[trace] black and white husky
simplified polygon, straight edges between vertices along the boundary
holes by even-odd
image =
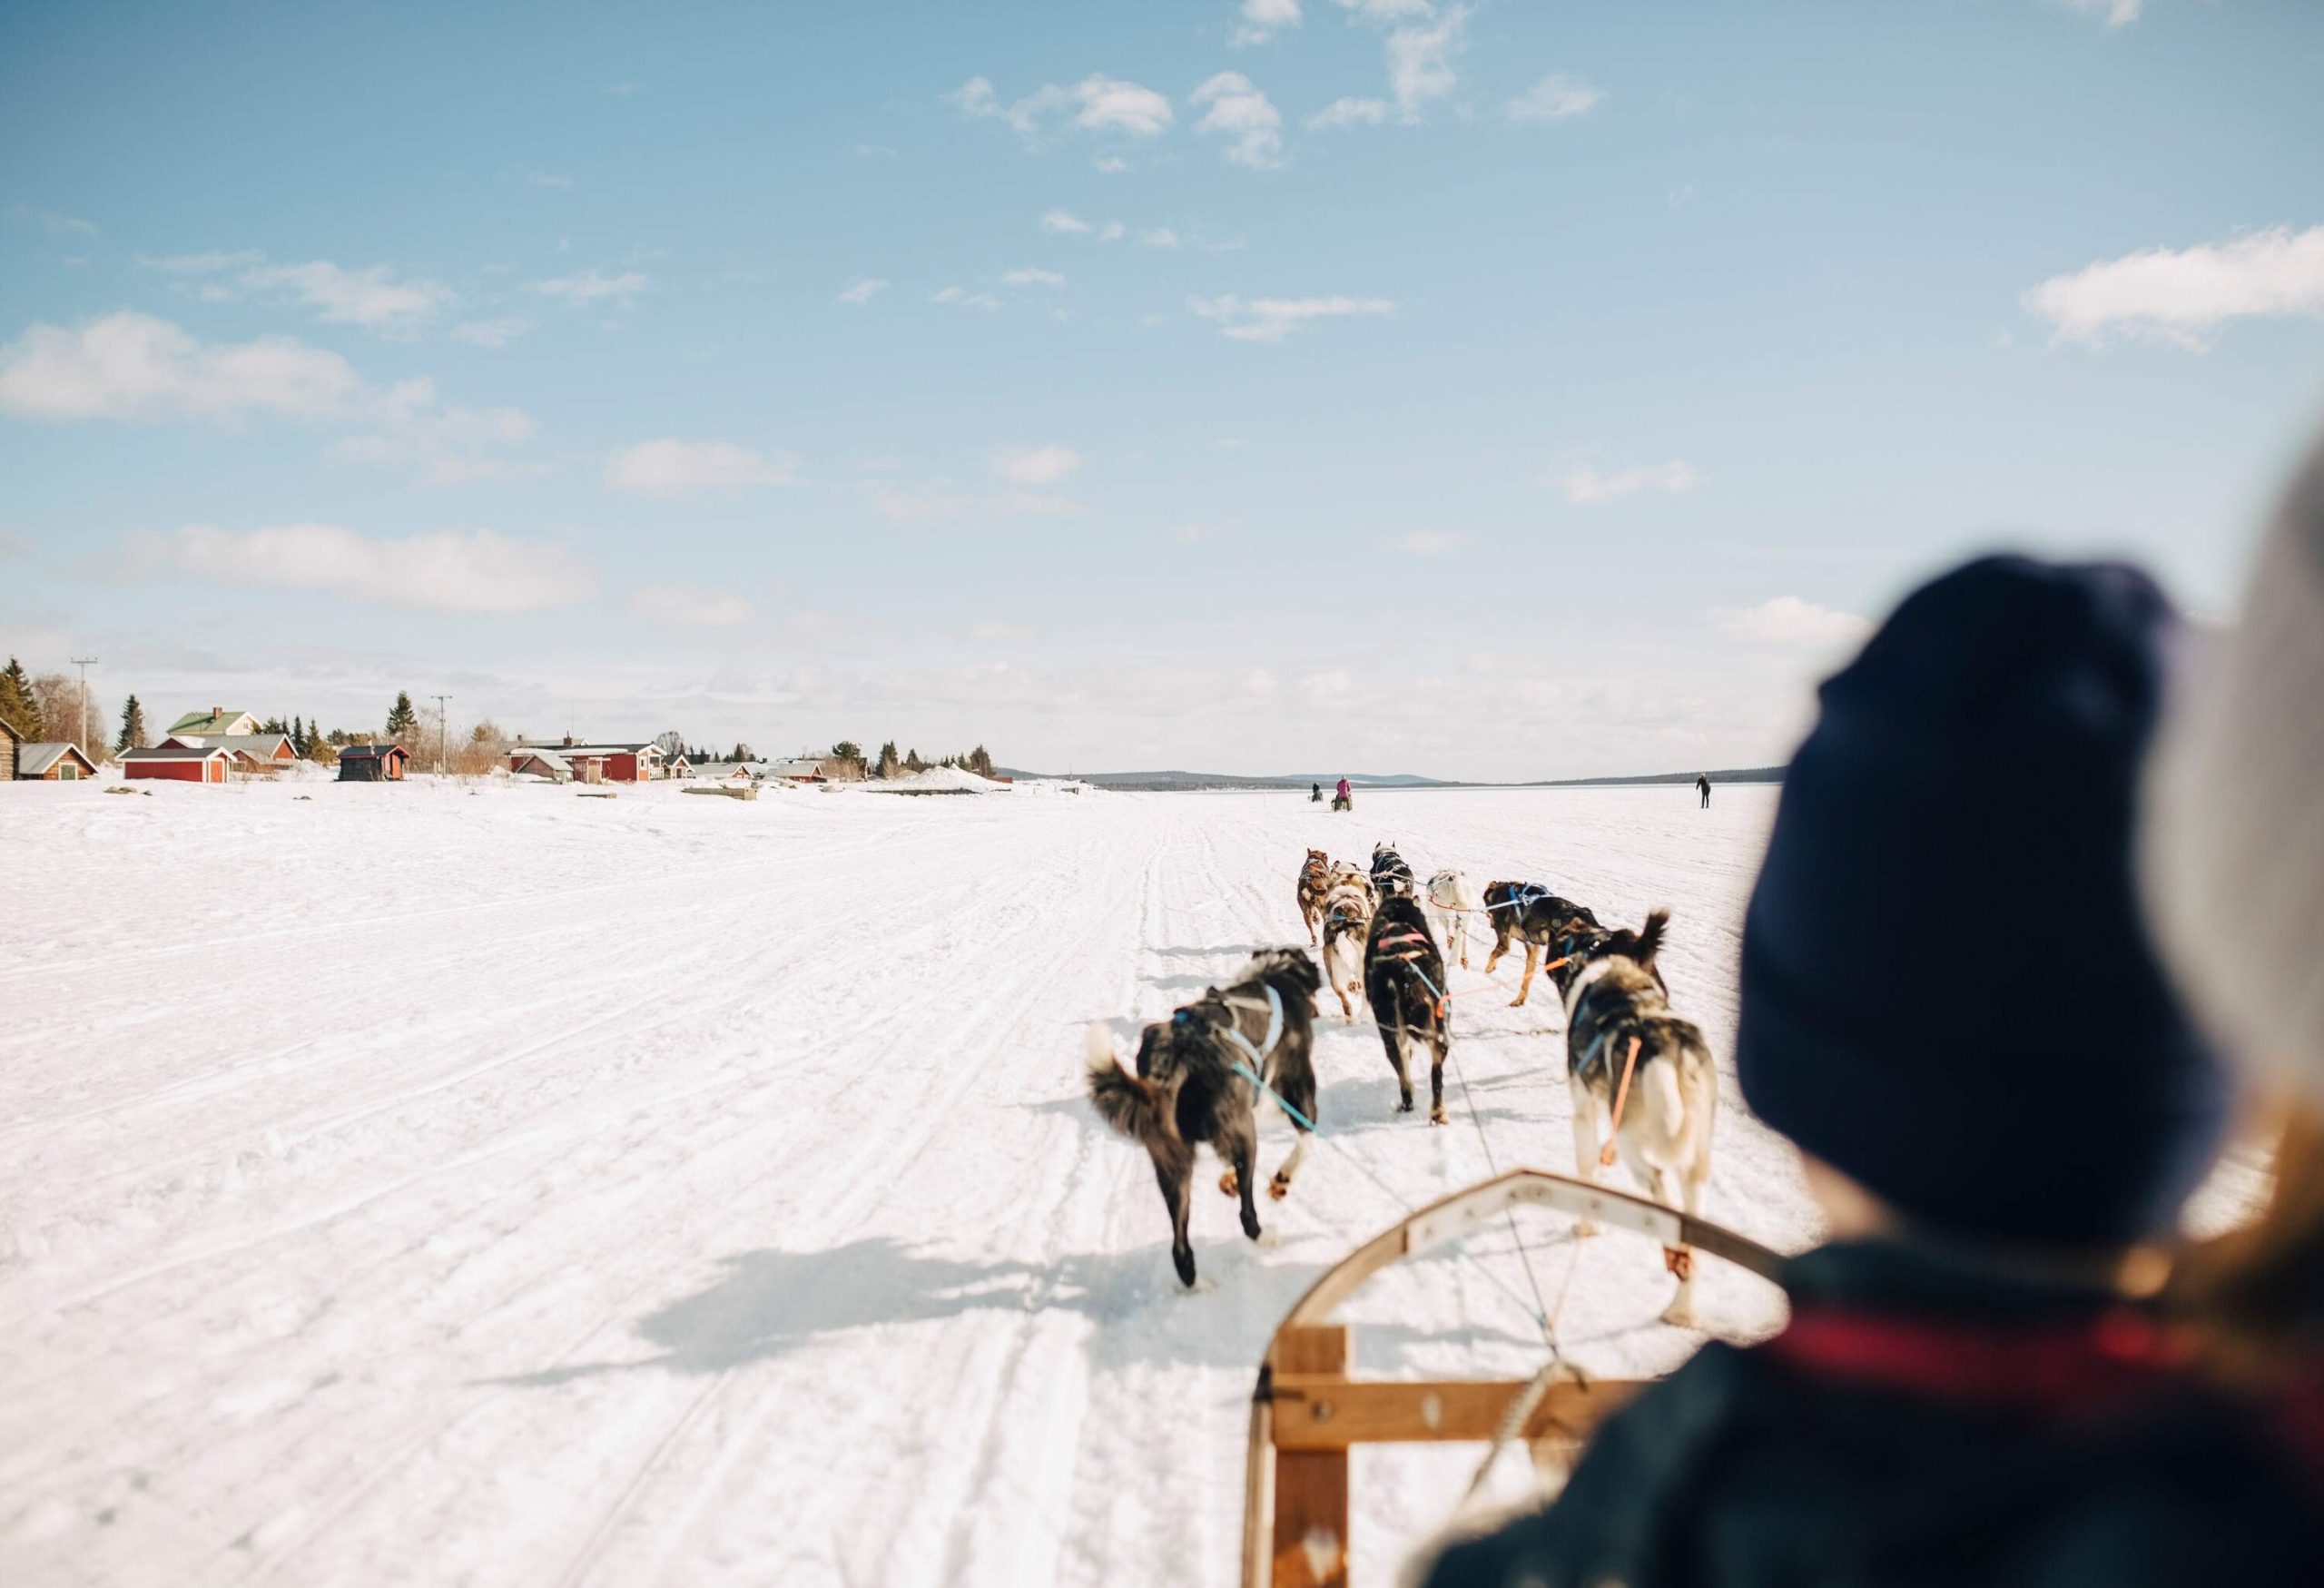
[[[1425,1042],[1431,1052],[1432,1125],[1448,1120],[1443,1101],[1443,1072],[1450,1045],[1450,1007],[1444,991],[1444,966],[1418,902],[1407,895],[1392,895],[1382,902],[1371,926],[1364,954],[1364,987],[1387,1058],[1400,1087],[1400,1111],[1411,1112],[1414,1105],[1408,1060],[1413,1046]]]
[[[1636,1182],[1659,1202],[1696,1216],[1711,1167],[1712,1137],[1718,1093],[1714,1062],[1699,1028],[1672,1014],[1656,961],[1670,912],[1657,909],[1640,932],[1590,928],[1571,933],[1555,946],[1563,962],[1551,974],[1564,995],[1577,1177],[1594,1183],[1599,1168],[1619,1157]],[[1692,1251],[1677,1246],[1665,1248],[1666,1263],[1679,1283],[1663,1321],[1694,1327]],[[1585,1222],[1576,1233],[1593,1233]]]
[[[1588,908],[1561,897],[1537,883],[1498,880],[1487,885],[1483,902],[1495,935],[1495,944],[1483,969],[1489,977],[1515,940],[1524,944],[1525,967],[1519,992],[1512,1007],[1525,1004],[1540,962],[1541,950],[1579,931],[1598,929],[1598,920]]]
[[[1197,1271],[1188,1233],[1195,1149],[1206,1142],[1228,1166],[1219,1183],[1223,1193],[1240,1198],[1242,1228],[1254,1241],[1262,1234],[1254,1198],[1258,1093],[1246,1071],[1255,1073],[1307,1122],[1315,1122],[1316,1085],[1312,1059],[1313,1001],[1320,987],[1315,963],[1305,952],[1293,947],[1260,951],[1224,988],[1215,987],[1167,1020],[1144,1027],[1132,1073],[1122,1067],[1106,1025],[1093,1022],[1086,1031],[1087,1090],[1106,1124],[1147,1148],[1172,1222],[1172,1258],[1182,1284],[1194,1286]],[[1285,1198],[1306,1151],[1309,1126],[1295,1119],[1295,1143],[1268,1186],[1271,1198]]]
[[[1470,922],[1479,905],[1472,884],[1463,871],[1448,868],[1433,873],[1427,882],[1424,896],[1447,960],[1456,960],[1462,969],[1469,969]]]
[[[1408,864],[1390,843],[1375,844],[1370,866],[1370,879],[1383,898],[1399,895],[1412,897],[1417,893],[1414,874]]]

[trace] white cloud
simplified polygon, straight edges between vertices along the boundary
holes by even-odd
[[[396,384],[372,404],[368,417],[376,429],[336,442],[326,452],[332,460],[411,469],[424,484],[450,485],[542,471],[540,465],[507,460],[497,453],[528,439],[537,428],[528,414],[512,408],[476,409],[439,403],[432,380],[421,379]]]
[[[999,310],[1001,306],[1000,301],[990,293],[970,291],[957,285],[949,285],[931,294],[931,301],[938,303],[977,310],[989,312]]]
[[[611,276],[594,269],[566,276],[535,281],[530,286],[531,291],[564,301],[574,308],[585,307],[602,301],[612,300],[625,303],[648,288],[648,277],[635,271]]]
[[[244,271],[242,283],[258,291],[286,291],[331,321],[356,324],[379,330],[409,330],[428,321],[454,298],[448,288],[427,280],[398,281],[389,267],[379,265],[350,271],[325,260],[299,264],[258,266]]]
[[[543,189],[566,191],[572,190],[576,184],[571,177],[538,169],[526,171],[523,180],[529,185]]]
[[[1229,71],[1215,74],[1195,89],[1189,103],[1207,109],[1196,126],[1196,133],[1222,134],[1228,139],[1227,159],[1255,169],[1271,169],[1282,164],[1282,116],[1265,95],[1244,74]]]
[[[1396,306],[1391,300],[1337,296],[1295,299],[1245,299],[1231,293],[1209,299],[1191,297],[1186,301],[1190,313],[1217,322],[1223,334],[1237,340],[1275,342],[1314,321],[1324,319],[1393,314]]]
[[[173,534],[133,541],[125,567],[133,577],[192,578],[226,586],[261,586],[325,593],[368,604],[418,610],[468,614],[521,613],[566,606],[586,598],[595,587],[592,573],[570,549],[555,544],[516,540],[488,529],[434,532],[405,537],[369,537],[340,525],[296,523],[237,532],[205,525],[188,525]]]
[[[491,320],[462,322],[452,326],[450,334],[457,340],[489,349],[502,348],[534,327],[532,321],[517,317],[504,317]]]
[[[1170,538],[1178,542],[1187,544],[1198,544],[1234,533],[1235,526],[1224,523],[1195,521],[1180,525],[1170,532]]]
[[[667,437],[619,449],[607,459],[604,481],[613,490],[669,498],[797,483],[796,461],[783,455],[769,456],[752,449],[726,443],[685,441]]]
[[[1139,232],[1137,242],[1144,246],[1168,249],[1175,249],[1181,246],[1181,239],[1174,230],[1166,226],[1146,228]]]
[[[1080,503],[1050,491],[1014,490],[986,493],[965,492],[949,488],[920,489],[877,486],[869,492],[873,509],[891,521],[911,527],[972,518],[997,519],[1031,516],[1067,516],[1080,511]]]
[[[1605,93],[1583,80],[1560,72],[1544,76],[1524,94],[1508,102],[1504,114],[1513,123],[1562,120],[1584,115],[1605,100]]]
[[[1052,233],[1066,234],[1087,234],[1092,231],[1090,224],[1062,209],[1054,209],[1045,213],[1040,220],[1042,229]]]
[[[1861,616],[1818,606],[1794,596],[1782,596],[1747,608],[1719,608],[1712,614],[1722,636],[1740,643],[1781,647],[1823,648],[1859,643],[1869,635],[1874,626]]]
[[[136,311],[120,311],[71,330],[39,322],[0,350],[0,410],[21,417],[65,420],[191,416],[227,420],[256,413],[310,419],[340,416],[361,406],[368,395],[364,383],[343,356],[286,337],[270,336],[241,343],[204,345],[174,323]]]
[[[1099,229],[1098,235],[1100,241],[1108,242],[1120,241],[1127,233],[1127,225],[1119,221],[1110,221]]]
[[[1692,490],[1698,482],[1697,472],[1689,463],[1676,459],[1657,465],[1638,466],[1608,473],[1588,465],[1577,465],[1555,473],[1551,479],[1571,503],[1587,505],[1618,500],[1645,492],[1682,494]]]
[[[1395,548],[1413,557],[1431,557],[1443,556],[1457,548],[1464,543],[1465,537],[1456,533],[1437,531],[1412,532],[1397,538],[1393,542]]]
[[[1062,446],[1052,444],[1031,448],[1014,449],[1001,452],[992,460],[991,470],[996,476],[1013,484],[1029,487],[1049,486],[1077,472],[1084,460],[1078,453]]]
[[[175,274],[205,274],[220,272],[263,262],[264,255],[254,251],[206,251],[163,256],[139,256],[137,262],[142,267]]]
[[[1037,268],[1019,268],[1006,271],[1000,279],[1006,284],[1019,286],[1035,285],[1054,288],[1063,288],[1067,283],[1065,276],[1058,271]]]
[[[1053,142],[1062,125],[1088,132],[1150,138],[1168,130],[1175,118],[1167,96],[1135,83],[1097,74],[1068,88],[1049,84],[1025,98],[1003,104],[989,79],[977,75],[943,98],[968,118],[1000,120],[1033,148]]]
[[[1239,10],[1239,21],[1229,35],[1230,45],[1240,46],[1265,44],[1282,29],[1298,26],[1301,22],[1300,0],[1245,0]]]
[[[76,236],[95,237],[100,229],[94,223],[79,217],[54,211],[41,212],[35,215],[24,205],[11,206],[10,216],[35,218],[46,234],[52,236]]]
[[[1405,122],[1417,122],[1424,105],[1449,94],[1458,83],[1452,59],[1465,49],[1465,28],[1470,8],[1456,4],[1428,25],[1416,25],[1400,27],[1390,35],[1385,47],[1392,94],[1400,115]]]
[[[2024,295],[2026,310],[2052,322],[2056,338],[2101,344],[2111,335],[2155,338],[2188,349],[2201,349],[2216,328],[2233,319],[2257,317],[2324,317],[2324,225],[2296,232],[2282,227],[2186,250],[2149,249],[2046,280]]]
[[[2100,17],[2108,28],[2121,27],[2139,19],[2142,11],[2142,0],[2053,0],[2064,8],[2081,15]]]
[[[1433,12],[1433,0],[1337,0],[1337,4],[1364,20],[1377,23],[1391,23],[1408,17],[1431,15]]]
[[[633,593],[629,603],[631,611],[642,618],[675,626],[729,627],[749,623],[754,613],[749,601],[730,591],[684,584],[643,587]]]
[[[1095,159],[1092,163],[1094,168],[1101,173],[1111,174],[1119,173],[1130,170],[1129,162],[1117,155],[1105,155]]]
[[[1389,106],[1384,99],[1344,96],[1305,120],[1305,125],[1312,130],[1339,130],[1359,125],[1376,125],[1384,122],[1390,113]]]
[[[836,295],[836,301],[859,306],[865,304],[891,283],[882,279],[861,278]]]

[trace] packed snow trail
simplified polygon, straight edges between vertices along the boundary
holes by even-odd
[[[0,1580],[14,1584],[1225,1584],[1235,1578],[1247,1395],[1266,1336],[1311,1278],[1392,1218],[1487,1172],[1480,1123],[1499,1163],[1571,1164],[1555,993],[1459,997],[1449,1128],[1402,1115],[1373,1030],[1320,1021],[1321,1145],[1254,1248],[1202,1167],[1194,1228],[1206,1289],[1184,1296],[1169,1270],[1167,1220],[1142,1152],[1099,1129],[1080,1094],[1080,1026],[1109,1019],[1119,1041],[1236,966],[1253,945],[1304,940],[1291,887],[1305,846],[1360,861],[1392,838],[1416,867],[1542,881],[1622,922],[1671,905],[1673,998],[1728,1053],[1739,912],[1773,804],[1767,790],[1673,790],[1366,794],[1352,818],[1286,795],[885,797],[796,793],[742,804],[654,787],[596,802],[561,788],[413,784],[162,787],[151,800],[38,784],[0,788],[0,874],[19,879],[0,937]],[[1541,1352],[1506,1236],[1403,1268],[1353,1308],[1366,1373],[1528,1374]],[[1600,1371],[1661,1371],[1692,1342],[1651,1322],[1669,1287],[1653,1247],[1624,1236],[1575,1246],[1551,1222],[1526,1227],[1569,1353]],[[1789,1156],[1743,1112],[1728,1084],[1708,1214],[1775,1246],[1804,1246],[1814,1230]],[[1475,1450],[1359,1458],[1357,1565],[1376,1574],[1450,1514]],[[1774,1326],[1773,1297],[1709,1264],[1702,1310],[1740,1334]],[[1263,1173],[1290,1142],[1274,1119],[1262,1129]]]

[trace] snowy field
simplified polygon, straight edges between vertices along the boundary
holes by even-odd
[[[159,786],[152,799],[67,785],[0,785],[0,1581],[11,1584],[1226,1584],[1235,1580],[1248,1393],[1268,1333],[1316,1274],[1408,1208],[1512,1164],[1571,1165],[1555,996],[1460,998],[1447,1128],[1400,1115],[1375,1035],[1331,1018],[1319,1030],[1324,1132],[1289,1203],[1260,1206],[1276,1246],[1246,1243],[1205,1159],[1194,1225],[1206,1291],[1182,1295],[1168,1267],[1167,1220],[1142,1151],[1099,1130],[1079,1092],[1081,1023],[1160,1017],[1262,945],[1302,938],[1292,888],[1305,846],[1357,859],[1393,838],[1415,867],[1541,881],[1620,922],[1674,908],[1665,967],[1678,1007],[1730,1051],[1739,916],[1774,805],[1772,790],[1722,789],[1707,813],[1688,789],[1364,794],[1352,818],[1280,794],[893,797],[785,792],[746,804],[656,787],[596,801],[562,788],[398,785]],[[1569,1355],[1600,1372],[1662,1371],[1697,1340],[1652,1322],[1670,1290],[1655,1247],[1623,1234],[1577,1244],[1547,1215],[1525,1225],[1533,1276],[1506,1237],[1398,1269],[1351,1308],[1366,1374],[1526,1375],[1541,1359],[1530,1288],[1551,1297]],[[1356,1566],[1374,1582],[1449,1513],[1480,1451],[1359,1455]],[[1790,1155],[1745,1114],[1728,1080],[1708,1215],[1786,1250],[1816,1236]],[[1758,1282],[1707,1260],[1701,1310],[1738,1336],[1775,1327],[1779,1304]],[[2252,1194],[2243,1168],[2211,1193],[2227,1209]],[[1269,1120],[1262,1170],[1289,1145]]]

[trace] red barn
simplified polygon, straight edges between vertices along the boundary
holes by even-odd
[[[124,774],[128,778],[153,778],[219,784],[225,784],[231,758],[229,752],[216,745],[194,747],[169,746],[125,751],[121,757]]]

